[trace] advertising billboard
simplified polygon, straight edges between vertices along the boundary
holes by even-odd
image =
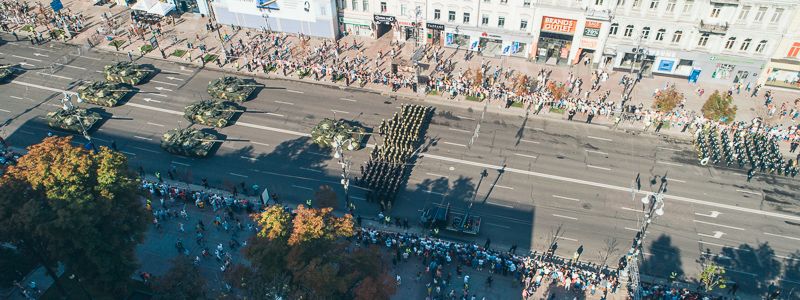
[[[567,34],[573,34],[576,28],[577,20],[560,18],[552,17],[548,16],[544,16],[542,20],[541,31],[558,33]]]

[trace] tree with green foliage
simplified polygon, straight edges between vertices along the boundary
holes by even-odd
[[[701,110],[705,118],[716,121],[720,121],[726,123],[731,123],[735,118],[737,110],[737,106],[733,104],[733,97],[727,93],[723,94],[715,90],[709,97],[703,106]]]
[[[202,299],[205,295],[205,291],[206,279],[201,275],[199,270],[187,256],[179,255],[173,261],[172,266],[165,275],[157,277],[153,282],[154,300],[179,300]]]
[[[89,289],[98,293],[125,294],[129,277],[137,268],[134,249],[143,239],[147,223],[147,216],[139,196],[135,177],[129,172],[125,155],[104,147],[95,152],[71,145],[71,137],[48,137],[39,144],[28,147],[28,153],[20,158],[16,166],[11,166],[0,180],[0,241],[7,242],[32,255],[46,270],[47,274],[53,278],[59,291],[65,293],[54,270],[59,262],[64,264],[68,273],[87,279]]]
[[[660,91],[655,95],[654,100],[652,107],[658,111],[663,112],[669,112],[679,105],[684,98],[684,95],[676,89],[674,85],[664,90]]]
[[[725,277],[725,269],[712,261],[708,261],[703,267],[703,269],[700,275],[700,281],[702,285],[706,292],[710,292],[716,288],[722,289],[726,288],[727,279]]]

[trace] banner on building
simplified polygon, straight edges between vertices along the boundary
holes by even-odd
[[[577,22],[576,20],[544,16],[542,20],[541,31],[557,33],[568,34],[574,34]]]
[[[220,3],[228,8],[229,11],[236,13],[255,15],[265,15],[270,18],[293,20],[307,22],[315,22],[317,16],[314,8],[317,7],[316,0],[218,0],[214,3]]]

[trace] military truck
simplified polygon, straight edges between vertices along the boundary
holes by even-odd
[[[442,204],[429,206],[423,209],[420,219],[420,223],[423,227],[431,230],[437,234],[441,228],[452,233],[462,234],[477,235],[479,232],[481,224],[481,217],[469,214],[469,210],[463,214],[450,211],[450,203],[444,205]]]
[[[78,133],[83,133],[84,130],[88,132],[96,123],[102,119],[99,113],[87,111],[86,109],[74,108],[66,110],[59,110],[47,113],[45,119],[50,127]]]
[[[78,88],[78,94],[81,100],[94,104],[102,106],[113,107],[128,94],[131,90],[126,88],[118,83],[112,83],[105,81],[94,81]]]
[[[146,77],[150,75],[154,70],[126,61],[121,61],[114,64],[106,65],[103,72],[106,80],[110,82],[123,83],[134,85],[141,83]]]
[[[187,106],[184,111],[184,117],[191,122],[203,125],[217,127],[221,128],[226,126],[237,111],[233,103],[229,102],[210,100],[198,101]]]
[[[246,101],[259,85],[248,83],[242,78],[230,76],[224,76],[212,81],[208,84],[207,91],[213,97],[218,99],[242,102]]]
[[[166,151],[170,153],[184,156],[200,158],[208,156],[209,152],[216,142],[216,137],[214,134],[203,132],[197,129],[187,128],[183,129],[175,128],[177,129],[170,130],[163,134],[160,146]]]
[[[322,147],[335,147],[336,144],[342,145],[347,150],[353,151],[361,149],[363,145],[362,141],[366,135],[366,131],[363,127],[357,126],[353,126],[342,120],[334,120],[327,118],[325,118],[316,125],[312,130],[311,135],[312,141]]]
[[[0,64],[0,82],[7,82],[11,77],[11,76],[14,72],[13,65],[10,65]]]

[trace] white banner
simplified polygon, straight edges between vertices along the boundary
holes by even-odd
[[[256,15],[266,15],[271,18],[294,20],[308,22],[315,22],[318,12],[328,7],[320,7],[320,3],[314,0],[218,0],[214,3],[223,3],[231,12],[238,13]]]

